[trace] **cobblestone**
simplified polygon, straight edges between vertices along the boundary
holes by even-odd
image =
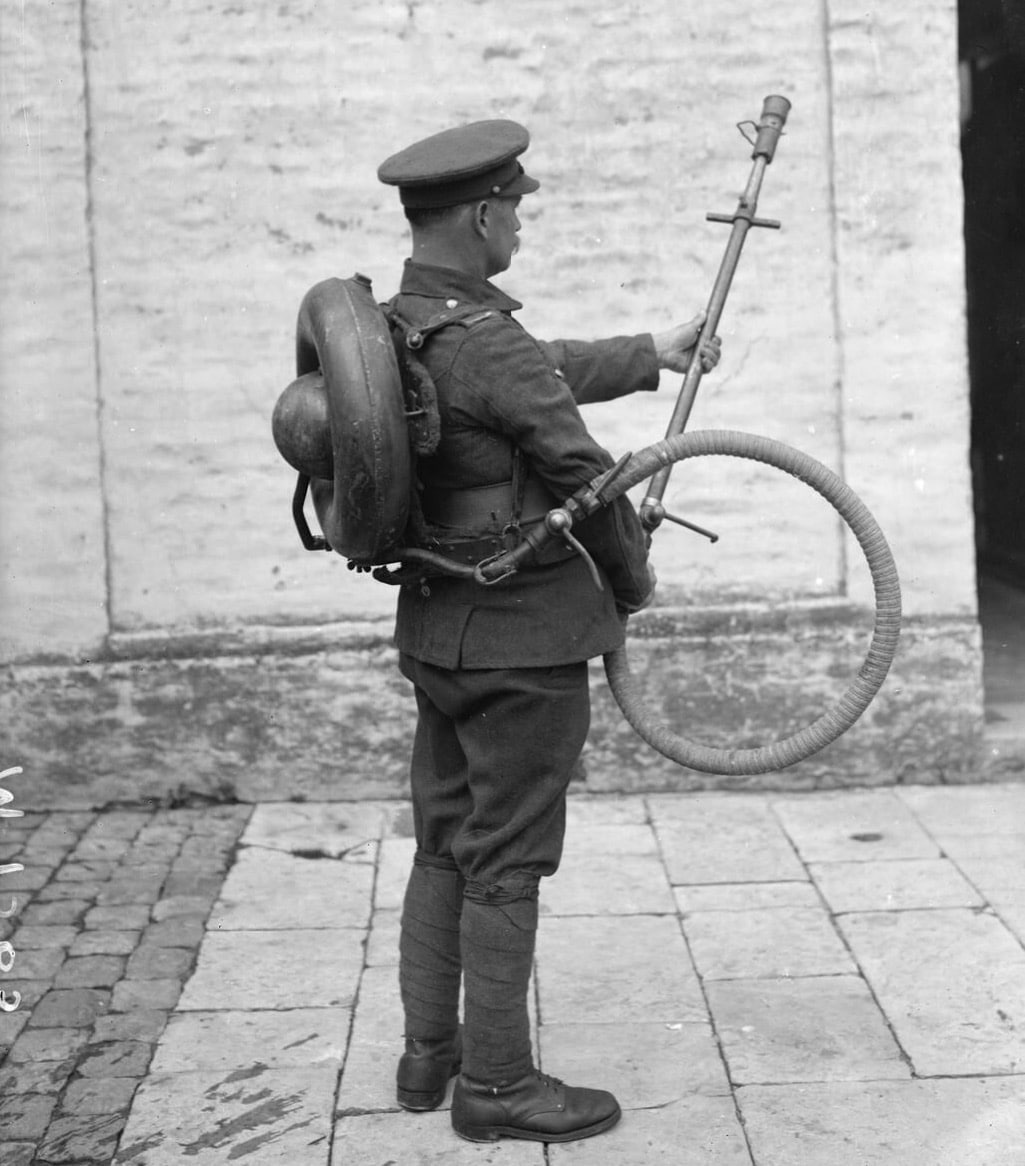
[[[126,839],[106,838],[93,838],[85,837],[76,848],[77,855],[84,860],[105,860],[112,861],[122,859],[130,849],[130,844]]]
[[[20,993],[22,997],[19,1008],[27,1014],[31,1012],[42,998],[51,989],[51,979],[31,979],[11,978],[3,980],[3,987],[9,997],[14,991]],[[0,1021],[1,1027],[4,1021]]]
[[[53,874],[54,867],[37,866],[25,864],[25,870],[8,873],[3,876],[3,891],[8,892],[19,892],[39,889],[47,883]]]
[[[101,881],[69,881],[67,882],[52,882],[39,889],[33,896],[37,904],[65,902],[79,906],[93,902],[103,885]],[[76,921],[79,916],[76,912]]]
[[[109,931],[90,931],[80,933],[67,951],[70,956],[103,955],[130,955],[139,944],[140,931],[111,930]]]
[[[150,1043],[138,1041],[119,1041],[92,1045],[76,1066],[77,1073],[89,1078],[128,1078],[139,1079],[144,1075],[152,1056],[153,1048]]]
[[[223,873],[197,872],[191,870],[181,873],[170,873],[164,887],[164,895],[185,897],[194,896],[201,896],[205,897],[218,894],[224,879]]]
[[[32,1027],[71,1028],[91,1027],[97,1017],[108,1010],[111,992],[94,988],[82,988],[64,989],[56,988],[48,991],[39,1004],[31,1012],[31,1023]]]
[[[93,1036],[96,1041],[140,1041],[152,1043],[156,1041],[164,1029],[169,1014],[167,1009],[145,1008],[138,1008],[132,1011],[112,1013],[98,1019],[94,1028]]]
[[[27,1093],[40,1094],[56,1094],[63,1088],[76,1062],[71,1058],[58,1061],[38,1061],[31,1063],[8,1062],[0,1070],[0,1096],[5,1097],[15,1094]]]
[[[4,1056],[13,1046],[18,1036],[27,1025],[28,1019],[28,1010],[26,1005],[25,1011],[7,1012],[0,1013],[0,1057]],[[6,984],[3,990],[5,1003],[12,1004],[16,1008],[20,1007],[20,1003],[14,993],[17,988],[16,984]]]
[[[88,1077],[72,1082],[62,1098],[62,1106],[69,1114],[84,1115],[126,1113],[138,1084],[138,1079],[136,1075]]]
[[[42,1094],[23,1093],[0,1098],[0,1128],[6,1137],[13,1139],[40,1139],[46,1131],[51,1113],[56,1103],[56,1098],[50,1095]]]
[[[65,959],[64,948],[43,948],[29,949],[16,949],[14,969],[11,974],[16,978],[29,980],[42,979],[52,980],[62,966]]]
[[[216,896],[210,895],[176,895],[161,900],[153,907],[152,918],[158,922],[177,917],[207,918]]]
[[[113,1005],[114,1011],[127,1012],[140,1008],[161,1009],[170,1009],[176,1005],[181,994],[182,986],[178,979],[168,978],[166,979],[124,980],[114,986]]]
[[[90,882],[96,885],[97,881],[108,880],[117,868],[117,864],[111,861],[91,860],[82,862],[67,862],[58,869],[55,877],[59,882],[70,881]]]
[[[37,922],[35,905],[30,905],[20,918],[23,925],[16,928],[14,944],[18,950],[25,948],[68,948],[74,941],[78,933],[77,929],[64,921],[59,924],[41,920]]]
[[[160,897],[164,876],[113,881],[100,888],[96,896],[97,906],[114,906],[130,904],[154,904]]]
[[[144,944],[137,949],[128,962],[127,974],[130,979],[147,980],[168,979],[173,978],[181,980],[187,975],[194,961],[194,952],[188,949]]]
[[[16,919],[3,921],[16,953],[14,964],[0,986],[24,994],[18,1012],[0,1014],[0,1124],[3,1128],[3,1164],[88,1166],[111,1163],[133,1095],[147,1071],[153,1051],[192,966],[223,877],[182,858],[181,849],[204,818],[190,811],[112,811],[102,814],[51,814],[32,817],[19,831],[2,830],[8,860],[25,863],[27,874],[17,889]],[[216,821],[229,851],[250,812],[244,808]],[[203,850],[221,853],[205,834]],[[173,867],[175,883],[164,890]]]
[[[55,980],[55,987],[62,988],[93,987],[109,988],[121,978],[125,967],[125,958],[111,955],[87,955],[68,958],[60,969]]]
[[[128,812],[111,811],[100,816],[91,827],[89,834],[92,839],[107,838],[115,838],[133,840],[151,816],[147,811]]]
[[[143,905],[123,905],[118,907],[108,906],[93,907],[85,916],[84,921],[86,928],[109,930],[119,926],[129,929],[142,929],[150,920],[150,907]]]
[[[81,1048],[89,1042],[89,1030],[84,1027],[62,1028],[33,1027],[24,1029],[14,1042],[7,1056],[7,1061],[13,1064],[22,1063],[32,1064],[47,1061],[60,1061],[77,1055]]]
[[[125,1117],[121,1114],[59,1116],[51,1125],[38,1151],[42,1161],[69,1166],[83,1166],[87,1163],[109,1163],[112,1159],[120,1136],[125,1124]]]
[[[204,920],[182,916],[177,916],[148,926],[143,935],[143,942],[150,945],[159,946],[197,948],[205,932]]]

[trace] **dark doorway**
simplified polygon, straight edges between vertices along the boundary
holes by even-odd
[[[987,716],[992,733],[1025,738],[1025,0],[960,0],[959,13],[968,342],[972,426],[971,448],[980,612],[983,631]]]

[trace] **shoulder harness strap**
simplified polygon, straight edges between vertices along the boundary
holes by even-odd
[[[381,306],[391,328],[407,400],[407,414],[414,456],[425,456],[434,452],[440,438],[440,418],[437,405],[436,389],[428,371],[418,356],[426,341],[435,333],[457,323],[470,327],[494,315],[496,310],[473,305],[442,311],[429,318],[425,324],[416,326],[399,313],[392,302]],[[527,474],[520,449],[514,445],[512,453],[512,479],[510,483],[510,520],[503,532],[505,547],[510,548],[520,542],[520,525]],[[410,524],[419,542],[423,542],[428,530],[415,491]]]

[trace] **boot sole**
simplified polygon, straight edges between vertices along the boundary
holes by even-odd
[[[397,1091],[397,1101],[400,1107],[410,1112],[422,1112],[434,1110],[441,1105],[444,1100],[447,1089],[435,1094],[413,1094],[402,1091]]]
[[[551,1143],[559,1143],[579,1140],[600,1134],[613,1126],[621,1119],[622,1111],[618,1108],[614,1113],[590,1125],[560,1134],[533,1130],[524,1127],[504,1126],[465,1126],[461,1128],[452,1123],[454,1132],[463,1139],[475,1142],[494,1142],[504,1137]]]

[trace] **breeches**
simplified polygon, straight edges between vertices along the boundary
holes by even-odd
[[[565,794],[590,724],[587,662],[551,667],[449,671],[402,654],[400,670],[414,685],[419,714],[411,764],[411,788],[418,863],[458,868],[466,880],[466,896],[486,903],[535,897],[538,878],[555,873],[561,857],[565,827]]]

